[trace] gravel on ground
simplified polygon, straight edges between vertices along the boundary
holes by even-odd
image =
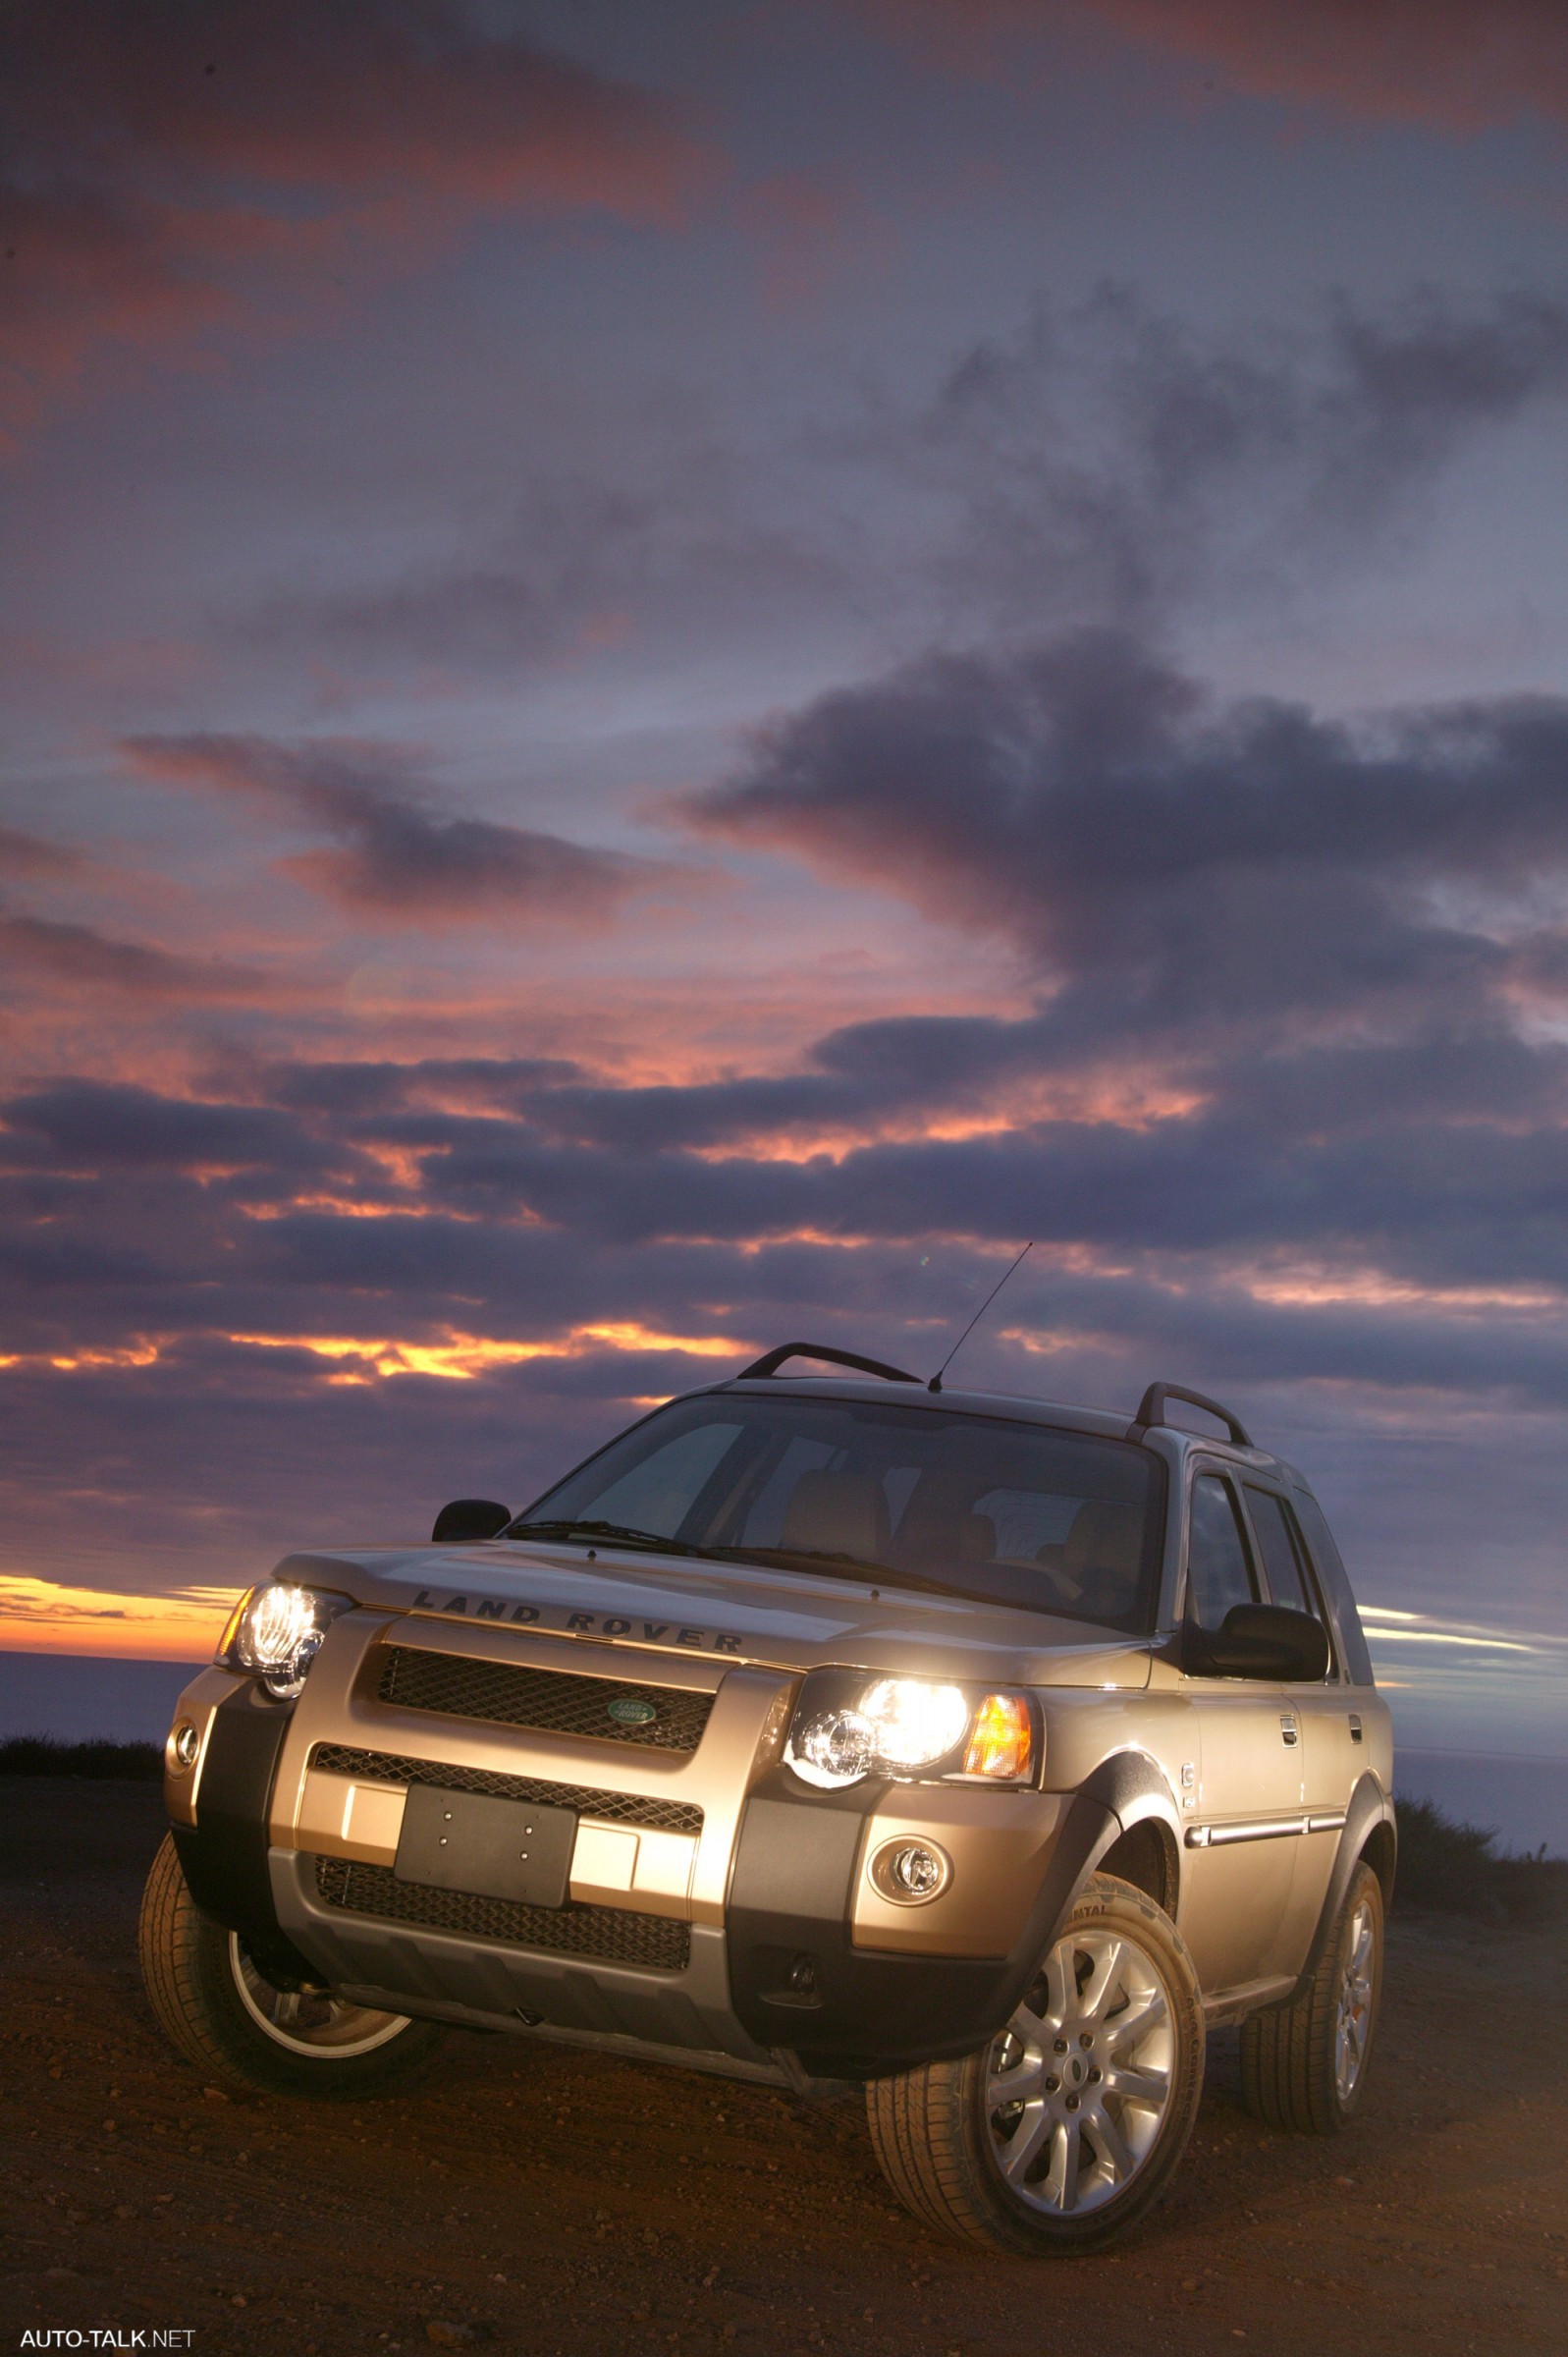
[[[1250,2349],[1276,2357],[1560,2353],[1568,2341],[1568,1927],[1520,1931],[1395,1913],[1379,2046],[1362,2118],[1336,2141],[1291,2140],[1262,2129],[1239,2108],[1234,2032],[1214,2035],[1201,2123],[1170,2197],[1115,2255],[1043,2266],[934,2239],[892,2202],[873,2162],[857,2098],[807,2107],[773,2091],[507,2037],[454,2036],[418,2097],[352,2107],[225,2099],[165,2048],[140,1995],[133,1949],[138,1889],[163,1829],[155,1787],[36,1777],[0,1780],[0,2132],[6,2198],[0,2228],[0,2348],[52,2345],[25,2333],[174,2334],[198,2357],[365,2357],[484,2344],[524,2357],[844,2352],[844,2357],[1108,2357]]]

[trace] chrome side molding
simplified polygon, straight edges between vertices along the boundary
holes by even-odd
[[[1345,1811],[1334,1813],[1302,1815],[1231,1824],[1191,1826],[1186,1830],[1185,1842],[1188,1847],[1202,1848],[1342,1830],[1345,1822]]]

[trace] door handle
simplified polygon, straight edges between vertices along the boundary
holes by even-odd
[[[1280,1713],[1281,1741],[1287,1746],[1296,1746],[1299,1741],[1299,1727],[1296,1716],[1293,1712]]]
[[[1362,1721],[1359,1715],[1355,1713],[1349,1713],[1348,1718],[1351,1738],[1354,1743],[1359,1744],[1363,1741],[1363,1727]]]

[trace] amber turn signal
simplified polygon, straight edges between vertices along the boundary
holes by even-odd
[[[964,1762],[964,1774],[1017,1781],[1029,1775],[1033,1746],[1031,1714],[1025,1697],[1017,1694],[989,1694],[980,1706],[973,1722]]]

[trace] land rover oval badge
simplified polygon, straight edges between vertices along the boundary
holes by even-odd
[[[641,1726],[653,1722],[658,1716],[656,1707],[647,1700],[633,1696],[622,1696],[611,1700],[606,1707],[608,1715],[620,1724],[631,1726]]]

